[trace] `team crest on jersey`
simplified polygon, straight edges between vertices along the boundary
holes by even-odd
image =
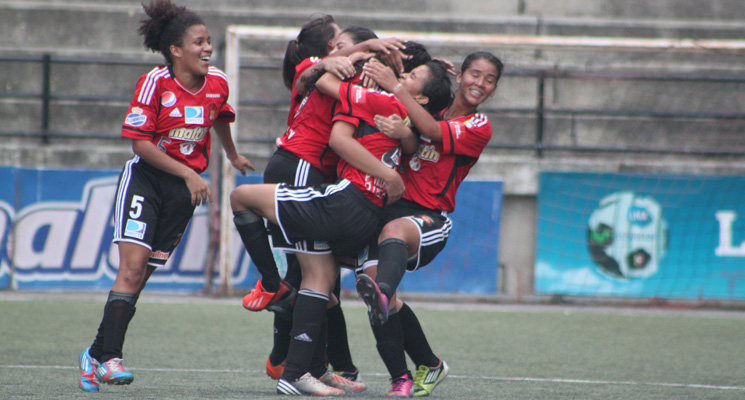
[[[161,99],[161,104],[165,107],[170,107],[177,103],[177,98],[175,94],[171,91],[167,91],[162,94]]]
[[[143,114],[143,110],[138,107],[133,107],[130,114],[128,114],[125,120],[125,124],[134,127],[140,127],[144,125],[147,121],[147,116]]]
[[[185,142],[180,144],[180,152],[185,155],[189,155],[193,153],[195,147],[195,143],[191,142]]]
[[[185,124],[204,124],[204,110],[202,106],[184,106],[185,118]]]
[[[208,106],[209,108],[208,117],[210,121],[214,121],[216,119],[217,115],[217,108],[216,104],[212,103]]]
[[[147,223],[142,222],[136,220],[128,219],[125,226],[124,235],[142,240],[145,234],[147,226]]]

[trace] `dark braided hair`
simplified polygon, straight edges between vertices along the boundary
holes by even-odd
[[[142,4],[144,11],[149,18],[142,20],[139,28],[138,33],[144,36],[144,42],[145,47],[154,52],[160,52],[165,58],[167,64],[172,64],[172,56],[170,50],[170,45],[183,46],[183,38],[190,27],[196,25],[204,25],[203,20],[198,15],[182,6],[178,6],[174,4],[169,0],[152,0],[148,5]]]

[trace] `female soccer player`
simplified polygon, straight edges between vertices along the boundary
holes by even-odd
[[[455,209],[455,195],[458,187],[476,162],[492,135],[491,125],[485,116],[477,113],[477,107],[494,95],[504,64],[495,56],[486,52],[475,52],[466,57],[456,78],[459,87],[452,103],[442,114],[442,121],[438,121],[422,108],[407,91],[401,90],[396,79],[389,71],[373,64],[366,66],[365,72],[382,87],[392,91],[406,107],[409,116],[421,137],[419,149],[408,162],[401,175],[407,188],[402,200],[387,209],[384,218],[385,225],[378,239],[377,259],[370,260],[364,273],[358,275],[357,291],[368,306],[370,319],[379,348],[389,370],[398,371],[400,378],[394,381],[390,396],[407,395],[413,389],[413,396],[426,396],[447,376],[448,364],[433,354],[414,312],[394,294],[406,270],[414,271],[430,263],[445,246],[452,224],[447,214]],[[417,366],[413,380],[406,366],[404,347]],[[382,127],[391,122],[378,116],[377,121]]]
[[[244,243],[255,263],[267,271],[251,293],[244,297],[243,304],[248,310],[257,311],[265,308],[275,312],[274,321],[274,345],[266,363],[267,374],[275,380],[281,376],[290,341],[289,333],[292,326],[291,310],[282,311],[300,286],[301,275],[294,253],[324,254],[331,252],[327,244],[314,241],[305,241],[301,243],[289,244],[283,240],[281,231],[270,225],[273,247],[282,249],[287,253],[288,269],[284,280],[280,280],[267,239],[262,219],[246,224],[248,214],[237,205],[234,209],[234,221]],[[297,186],[313,186],[336,181],[336,168],[339,158],[328,146],[333,106],[336,100],[312,89],[302,101],[302,106],[298,108],[290,126],[278,142],[278,149],[270,159],[264,173],[264,183],[285,183]],[[347,379],[358,381],[359,373],[352,360],[349,348],[344,315],[338,300],[340,286],[338,281],[327,312],[328,324],[328,349],[322,353],[328,355],[328,359],[335,371]],[[352,60],[334,55],[337,49],[350,46],[377,37],[368,28],[346,28],[340,35],[329,59],[341,60],[335,65],[349,65],[353,74]],[[347,382],[338,379],[331,383],[360,390],[364,389],[364,384]],[[279,287],[273,294],[270,290],[273,286]],[[345,76],[350,73],[343,70]],[[304,37],[310,36],[307,32]]]
[[[340,393],[318,381],[317,376],[324,371],[309,372],[311,359],[318,341],[326,305],[339,272],[334,255],[355,256],[364,245],[374,238],[383,204],[397,200],[403,192],[402,180],[395,170],[399,157],[398,141],[370,129],[375,113],[406,115],[405,111],[393,96],[339,81],[337,77],[327,74],[316,83],[320,91],[342,100],[341,113],[345,121],[334,122],[328,144],[342,159],[337,170],[341,178],[337,183],[315,187],[294,187],[286,185],[241,185],[231,193],[231,205],[241,207],[280,226],[283,235],[288,242],[293,243],[303,240],[328,241],[332,254],[297,254],[302,271],[302,285],[298,294],[293,315],[292,338],[285,368],[277,387],[278,393],[293,394],[335,395]],[[443,108],[449,99],[449,84],[444,66],[426,65],[418,68],[402,85],[423,102],[428,101],[428,107]],[[361,119],[356,127],[351,120],[352,116]],[[428,93],[432,96],[428,98],[421,93]]]
[[[164,265],[180,240],[196,206],[213,200],[208,184],[200,175],[208,166],[210,145],[210,129],[214,128],[232,165],[244,174],[254,166],[236,151],[229,125],[236,116],[228,102],[228,86],[225,74],[209,64],[213,49],[208,30],[198,15],[167,0],[156,0],[143,7],[148,17],[139,28],[147,48],[164,56],[167,65],[155,68],[140,78],[122,127],[122,137],[131,138],[134,158],[126,163],[119,180],[115,208],[115,225],[114,242],[119,245],[120,263],[118,272],[104,309],[103,317],[92,345],[79,355],[80,374],[79,386],[83,391],[95,392],[99,390],[99,382],[110,384],[130,384],[134,377],[122,367],[122,349],[128,325],[134,314],[136,301],[149,278],[156,268]]]

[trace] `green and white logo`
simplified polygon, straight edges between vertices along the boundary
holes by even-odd
[[[668,229],[659,203],[651,197],[640,196],[630,191],[612,193],[602,199],[599,206],[590,216],[587,231],[587,243],[590,256],[602,274],[616,278],[646,278],[656,273],[660,261],[666,254]]]

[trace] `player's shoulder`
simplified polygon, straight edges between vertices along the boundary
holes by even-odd
[[[211,77],[219,79],[225,82],[227,82],[228,81],[227,74],[223,71],[216,67],[210,66],[208,72],[208,76]]]
[[[137,100],[142,104],[149,104],[156,90],[161,86],[164,80],[170,80],[170,72],[166,66],[157,66],[141,76],[138,82],[138,89],[136,92]]]
[[[476,129],[491,126],[487,116],[483,114],[479,113],[475,113],[464,117],[463,123],[467,128],[472,129]]]

